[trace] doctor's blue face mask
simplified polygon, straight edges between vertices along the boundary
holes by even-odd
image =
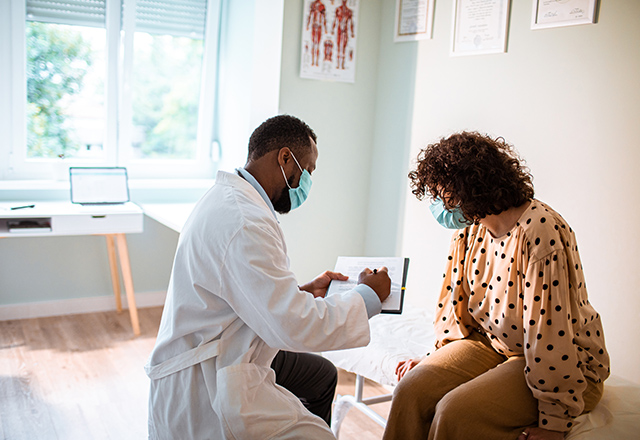
[[[459,206],[451,210],[447,209],[441,199],[437,198],[430,206],[430,211],[439,224],[448,229],[460,229],[466,227],[468,224]]]
[[[291,153],[294,160],[302,173],[299,183],[298,187],[294,188],[290,186],[283,168],[281,165],[281,170],[286,183],[289,190],[289,195],[291,203],[291,210],[298,208],[307,199],[312,183],[311,176],[307,170],[302,168],[293,154]]]

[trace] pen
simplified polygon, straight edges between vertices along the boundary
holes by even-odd
[[[12,207],[9,209],[14,210],[29,208],[33,208],[36,206],[34,205],[24,205],[26,206],[22,206]]]

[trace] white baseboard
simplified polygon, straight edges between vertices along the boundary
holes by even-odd
[[[23,319],[54,316],[110,311],[116,309],[115,300],[113,295],[96,297],[82,298],[8,305],[0,305],[0,321]],[[166,291],[158,291],[156,292],[141,292],[135,294],[136,304],[138,308],[160,306],[164,305],[166,295]],[[123,309],[127,309],[127,303],[126,298],[123,294],[122,301]]]

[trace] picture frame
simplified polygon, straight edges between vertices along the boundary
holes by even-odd
[[[586,24],[595,24],[598,4],[598,0],[532,0],[532,16],[531,29],[535,30]]]
[[[450,56],[457,56],[505,53],[507,49],[508,24],[510,12],[510,0],[454,0],[453,9],[452,42]]]
[[[306,79],[350,83],[355,83],[360,0],[338,0],[332,3],[322,0],[303,0],[302,29],[301,35],[300,78]]]
[[[394,42],[401,42],[414,41],[432,38],[433,18],[434,6],[435,0],[396,0],[396,9],[394,33]]]

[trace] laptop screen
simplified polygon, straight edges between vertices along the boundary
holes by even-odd
[[[71,202],[81,204],[121,204],[129,201],[129,193],[126,167],[69,167],[70,176]]]

